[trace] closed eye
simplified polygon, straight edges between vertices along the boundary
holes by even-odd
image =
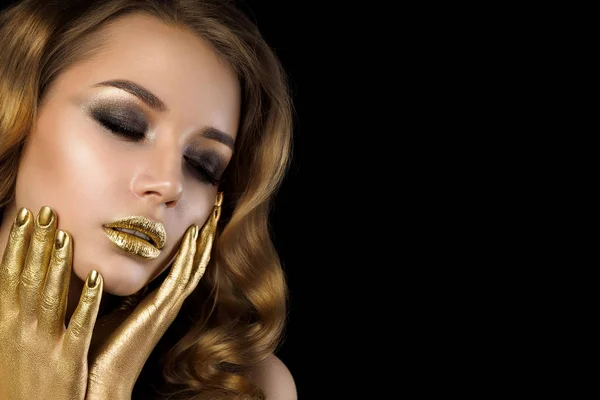
[[[114,133],[125,138],[136,141],[140,141],[145,138],[145,134],[148,128],[148,124],[142,113],[127,107],[101,106],[90,110],[91,116],[103,126]]]
[[[112,132],[120,136],[136,141],[142,141],[145,137],[145,130],[137,130],[114,122],[108,119],[98,119],[99,123]]]
[[[146,138],[146,133],[148,129],[148,125],[145,118],[142,113],[128,108],[129,107],[100,106],[89,111],[90,115],[103,127],[115,135],[129,141],[140,142]],[[197,181],[204,183],[208,183],[214,186],[218,185],[225,168],[226,164],[221,155],[214,151],[189,147],[183,156],[187,168]]]
[[[214,163],[210,161],[210,156],[203,155],[198,159],[194,159],[185,155],[183,156],[186,162],[195,178],[202,182],[209,183],[214,186],[218,185],[221,175],[220,167]]]

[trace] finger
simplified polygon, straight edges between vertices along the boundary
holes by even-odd
[[[181,299],[184,287],[191,271],[195,250],[195,242],[198,230],[196,226],[192,224],[186,231],[183,237],[171,269],[160,287],[146,296],[138,306],[127,316],[126,321],[118,326],[113,334],[136,341],[135,351],[137,356],[144,356],[147,349],[149,353],[174,319],[182,303]],[[130,346],[130,342],[120,342],[113,343],[111,348],[115,353],[126,352],[124,349]],[[128,361],[134,363],[132,355]]]
[[[23,266],[25,261],[30,240],[33,221],[32,213],[26,208],[21,208],[17,214],[10,231],[7,243],[0,266],[0,299],[2,305],[17,306],[19,282]]]
[[[133,368],[137,365],[141,368],[154,347],[175,318],[182,304],[184,288],[191,272],[196,247],[195,244],[199,227],[192,225],[185,232],[169,274],[158,289],[150,293],[112,333],[118,338],[127,338],[127,340],[115,340],[109,343],[110,353],[114,355],[115,359],[125,357],[128,364]],[[95,347],[94,352],[99,351]],[[97,356],[93,352],[92,357]]]
[[[64,325],[69,285],[72,261],[72,242],[69,234],[59,229],[56,232],[54,244],[41,298],[38,320],[42,330],[56,336],[63,331]]]
[[[172,301],[177,301],[180,297],[173,295],[175,291],[185,288],[190,278],[196,249],[196,240],[198,233],[198,227],[192,224],[186,231],[183,238],[170,271],[168,275],[160,286],[155,302],[158,308],[162,303],[168,299]]]
[[[68,347],[77,354],[83,354],[87,356],[88,351],[99,308],[102,296],[103,286],[103,278],[99,272],[92,270],[88,276],[82,292],[78,306],[72,316],[65,336],[65,342]]]
[[[215,207],[208,220],[203,227],[199,235],[197,242],[197,249],[194,262],[194,269],[193,274],[190,280],[190,283],[186,289],[186,296],[190,294],[196,287],[205,272],[211,257],[212,248],[216,232],[217,224],[221,214],[221,210],[220,207]]]
[[[26,318],[35,315],[38,307],[39,298],[53,246],[56,227],[56,217],[53,210],[49,206],[44,206],[40,210],[35,221],[33,232],[21,276],[20,287],[20,305],[22,316]]]

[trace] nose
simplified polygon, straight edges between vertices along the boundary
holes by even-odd
[[[142,198],[156,205],[165,204],[167,208],[175,207],[179,201],[183,193],[183,188],[182,161],[179,155],[169,155],[168,152],[157,150],[153,157],[149,157],[144,163],[139,166],[138,171],[131,181],[131,190],[137,197]]]

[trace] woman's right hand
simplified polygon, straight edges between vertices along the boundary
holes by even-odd
[[[72,259],[72,243],[70,235],[57,228],[56,215],[50,207],[43,207],[35,220],[29,210],[22,207],[13,223],[0,267],[0,400],[59,399],[85,399],[88,376],[87,358],[89,346],[99,307],[103,286],[102,277],[94,271],[87,278],[78,306],[70,320],[68,328],[64,326]]]

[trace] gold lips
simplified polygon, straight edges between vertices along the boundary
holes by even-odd
[[[109,224],[104,225],[104,230],[108,238],[121,249],[145,258],[156,258],[160,254],[160,250],[164,245],[166,241],[166,232],[162,224],[153,222],[147,218],[142,216],[135,216],[122,219]],[[152,241],[146,240],[131,233],[114,229],[117,228],[132,230],[148,236]]]

